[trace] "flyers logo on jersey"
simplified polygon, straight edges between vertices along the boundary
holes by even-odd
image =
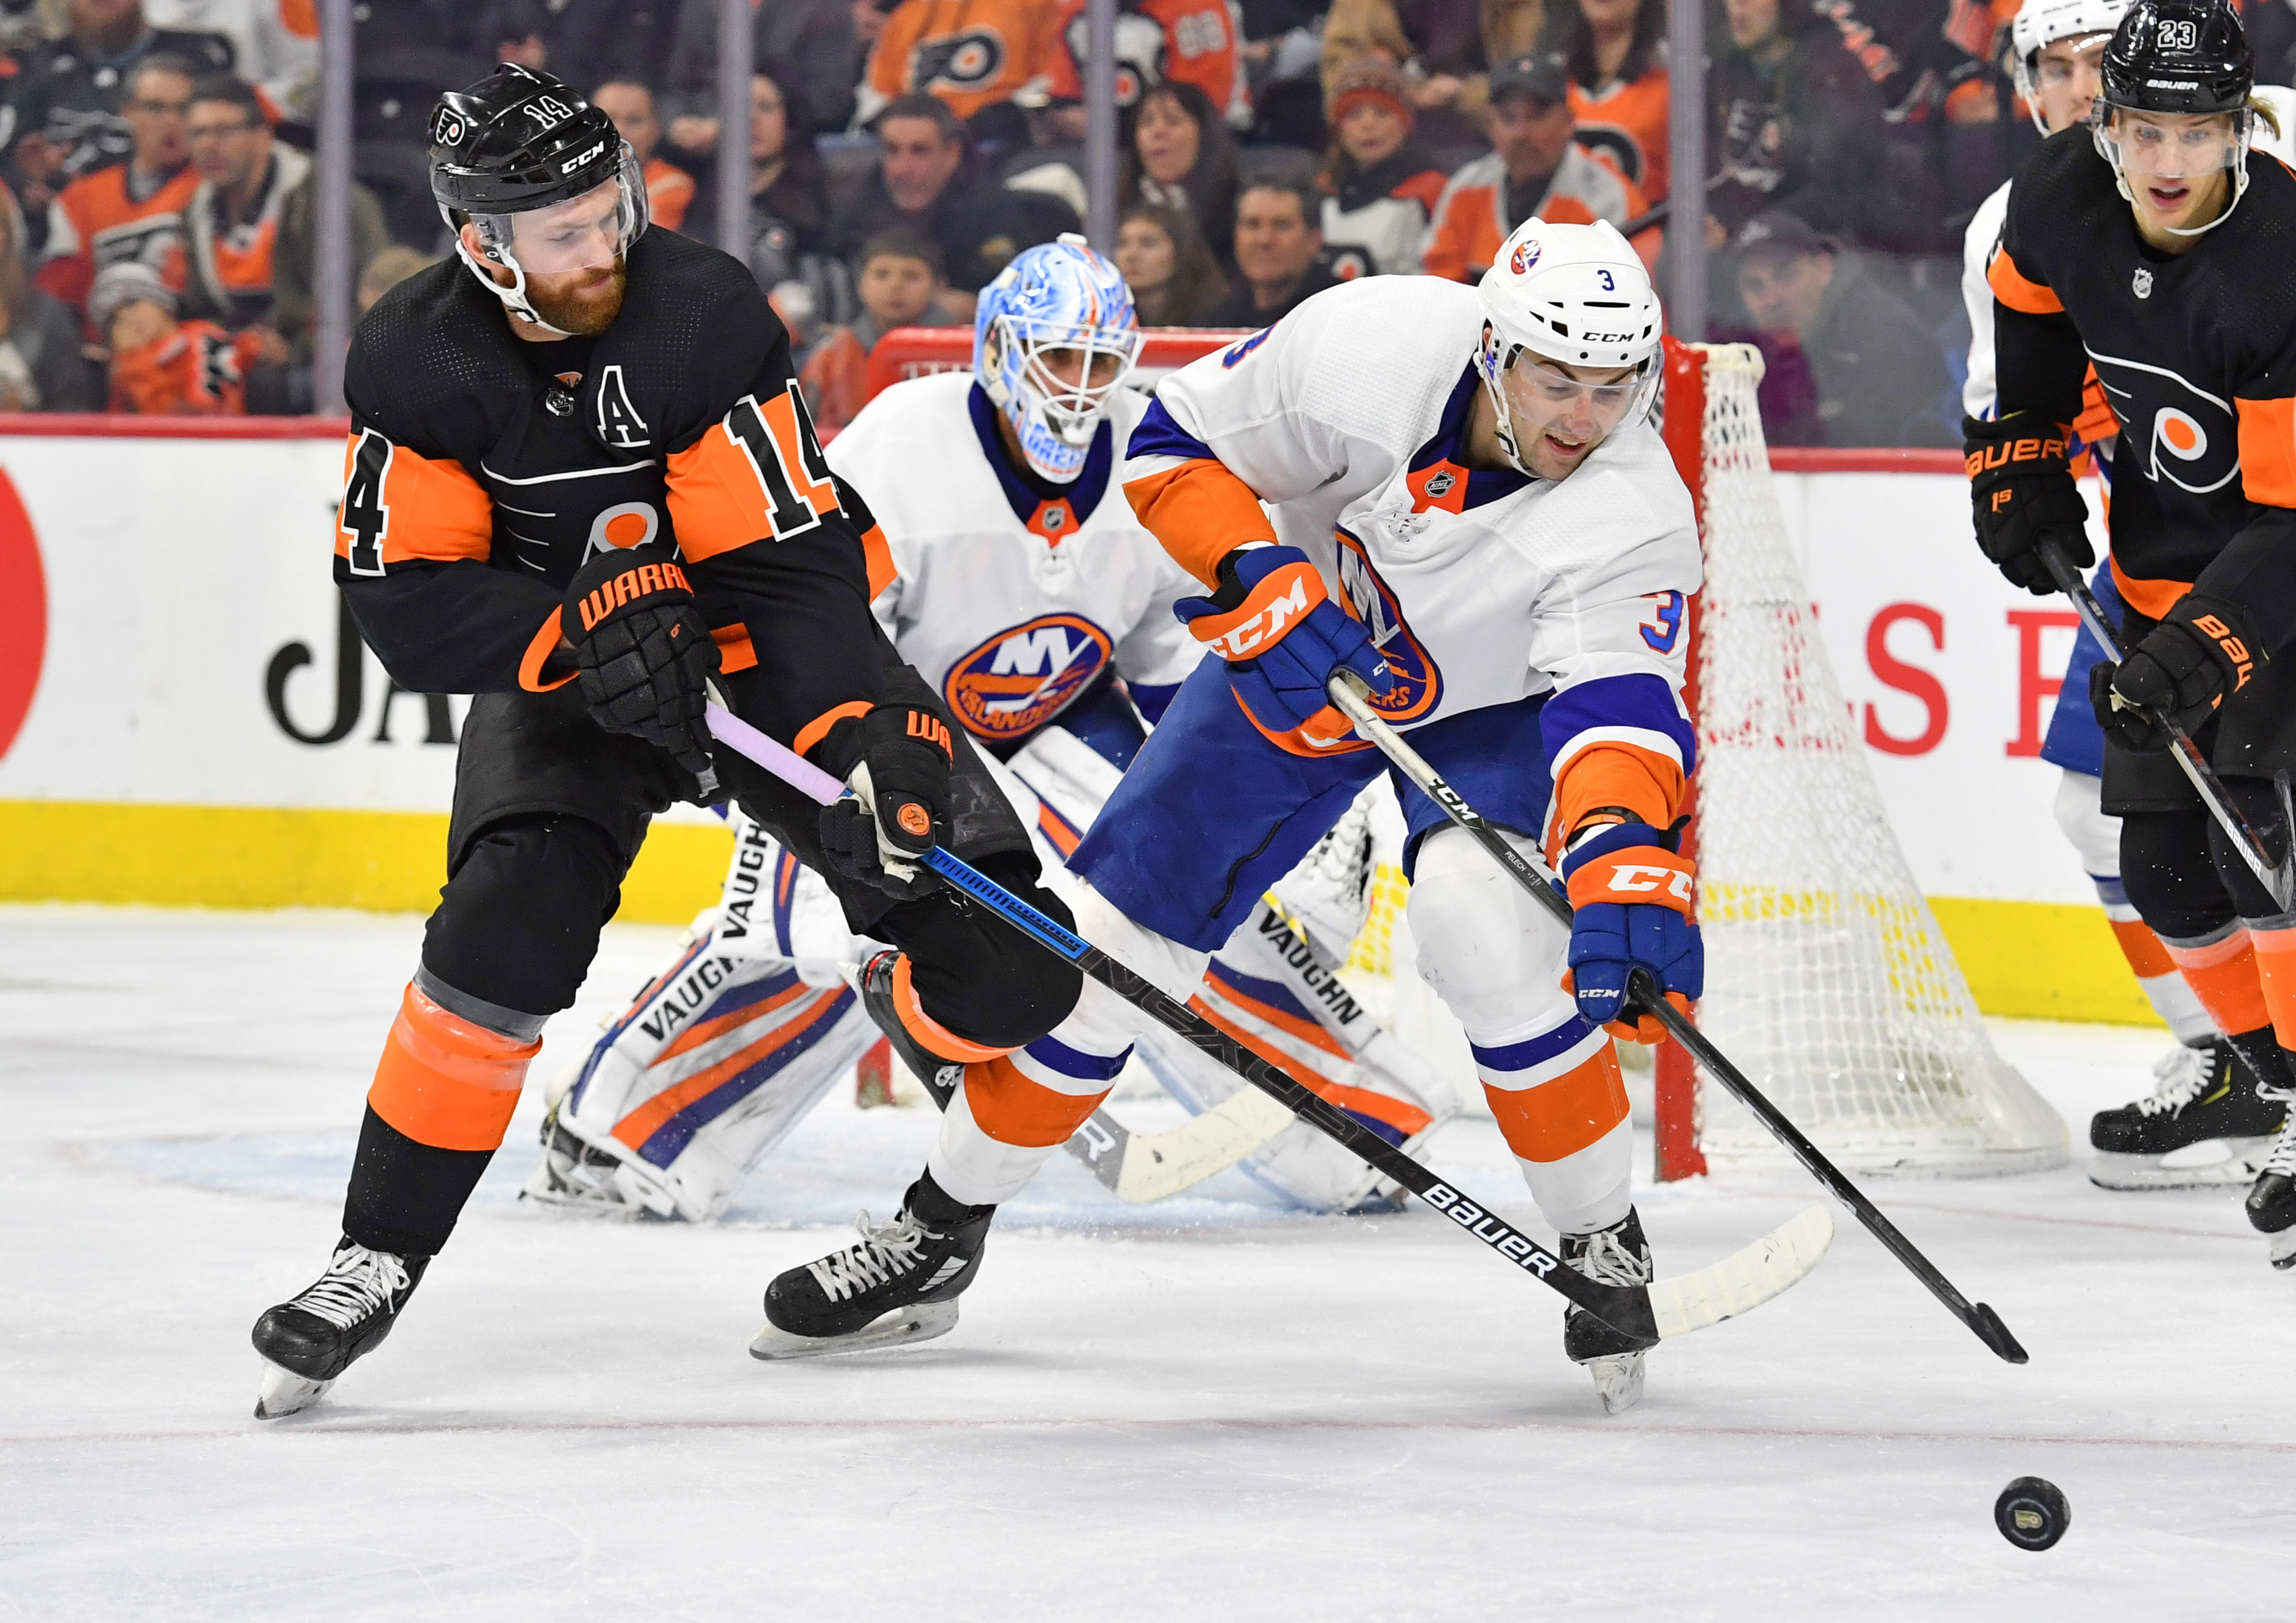
[[[1371,696],[1369,702],[1387,721],[1399,725],[1428,715],[1440,700],[1443,677],[1432,659],[1405,622],[1398,596],[1373,567],[1363,542],[1343,529],[1335,532],[1342,607],[1363,624],[1396,681],[1389,694]]]
[[[1072,613],[1041,616],[994,635],[953,664],[944,683],[944,696],[952,712],[972,734],[994,742],[1022,739],[1049,721],[1089,686],[1106,667],[1113,651],[1110,635],[1088,619]]]
[[[1008,54],[1004,38],[996,29],[982,27],[919,44],[913,58],[911,84],[919,90],[944,87],[961,90],[978,89],[990,85],[1003,71]]]

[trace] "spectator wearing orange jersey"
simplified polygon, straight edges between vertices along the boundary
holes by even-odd
[[[655,155],[662,135],[651,87],[635,79],[616,78],[600,85],[592,94],[591,103],[607,114],[642,166],[651,222],[671,231],[678,230],[695,195],[695,181],[688,172]]]
[[[1567,0],[1559,20],[1554,41],[1564,69],[1578,143],[1606,157],[1655,204],[1669,195],[1669,72],[1660,60],[1667,26],[1665,0]]]
[[[861,251],[856,287],[863,314],[851,325],[833,328],[816,347],[801,369],[800,380],[817,427],[827,431],[840,429],[852,421],[866,400],[867,358],[886,332],[898,327],[955,325],[936,306],[946,282],[942,252],[932,238],[912,225],[894,225],[873,234]]]
[[[1317,182],[1323,193],[1320,228],[1341,280],[1365,274],[1418,274],[1432,209],[1447,185],[1446,176],[1425,149],[1412,139],[1413,115],[1400,71],[1382,56],[1366,56],[1351,64],[1337,77],[1329,122],[1333,135]]]
[[[1249,129],[1252,121],[1252,103],[1240,52],[1241,43],[1226,0],[1119,0],[1115,35],[1117,101],[1120,109],[1134,108],[1144,92],[1163,83],[1189,84],[1200,89],[1228,129]],[[1060,48],[1053,70],[1049,92],[1054,107],[1054,132],[1064,139],[1084,139],[1083,71],[1088,53],[1089,25],[1086,0],[1062,0],[1059,29]]]
[[[892,101],[906,94],[923,92],[939,98],[963,120],[1003,102],[1043,105],[1061,49],[1058,37],[1060,13],[1057,0],[903,0],[891,12],[867,58],[862,83],[857,92],[855,124],[869,125]]]
[[[1424,258],[1427,273],[1471,283],[1480,280],[1503,242],[1523,220],[1534,217],[1559,223],[1590,224],[1598,219],[1621,226],[1648,210],[1647,197],[1605,158],[1578,144],[1562,69],[1552,59],[1523,55],[1492,69],[1488,127],[1495,151],[1455,172],[1436,207]],[[1635,234],[1633,244],[1647,266],[1655,266],[1661,234],[1652,226]]]
[[[119,413],[162,415],[239,415],[245,412],[244,368],[251,357],[251,342],[244,336],[237,340],[211,321],[178,319],[176,295],[150,266],[131,260],[111,266],[98,275],[89,296],[89,319],[104,333],[111,348],[111,410]]]
[[[36,280],[42,290],[77,309],[83,308],[96,274],[111,264],[134,259],[158,267],[165,265],[182,241],[184,209],[200,181],[188,161],[186,117],[196,74],[193,65],[184,58],[159,53],[144,58],[132,73],[121,111],[134,143],[128,160],[84,176],[66,185],[50,204],[45,255]]]

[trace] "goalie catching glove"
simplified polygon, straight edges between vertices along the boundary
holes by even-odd
[[[937,881],[919,860],[947,837],[950,828],[952,749],[948,725],[930,709],[890,703],[836,722],[811,753],[818,764],[849,784],[854,795],[823,809],[820,825],[825,856],[840,872],[905,900],[923,894]]]
[[[567,589],[560,617],[561,633],[573,648],[582,695],[594,722],[608,732],[633,734],[667,750],[689,772],[701,779],[712,769],[705,717],[706,682],[719,668],[719,651],[698,612],[689,582],[667,547],[644,545],[605,552],[581,567]]]
[[[2219,708],[2225,696],[2247,684],[2259,658],[2254,639],[2244,629],[2244,616],[2231,604],[2189,592],[2119,665],[2101,661],[2091,672],[2091,701],[2101,726],[2133,752],[2153,752],[2169,749],[2170,739],[2161,717],[2170,718],[2189,733],[2198,731]]]
[[[2044,596],[2058,590],[2039,551],[2044,542],[2054,541],[2077,569],[2087,569],[2095,557],[2086,530],[2087,508],[2070,467],[2068,435],[2056,426],[2037,423],[2029,413],[2018,412],[1997,421],[1964,418],[1966,467],[1970,477],[1976,532],[1981,549],[2012,584]]]
[[[1322,579],[1304,553],[1290,545],[1262,544],[1232,550],[1219,561],[1218,588],[1211,596],[1180,599],[1174,611],[1193,635],[1226,660],[1233,690],[1248,714],[1263,731],[1280,735],[1306,726],[1319,740],[1347,736],[1351,726],[1328,702],[1324,688],[1334,672],[1343,668],[1361,677],[1375,695],[1390,693],[1395,681],[1361,623],[1330,601]]]
[[[1622,1021],[1630,976],[1636,968],[1648,970],[1670,1001],[1684,1011],[1703,993],[1702,939],[1692,914],[1695,864],[1673,849],[1677,836],[1635,821],[1604,825],[1581,836],[1562,859],[1562,873],[1574,914],[1568,955],[1570,986],[1582,1018],[1627,1040],[1655,1044],[1665,1033],[1650,1013]]]

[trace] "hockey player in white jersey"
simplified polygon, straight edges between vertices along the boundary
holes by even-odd
[[[1693,865],[1672,848],[1694,741],[1682,702],[1685,606],[1702,570],[1691,500],[1647,414],[1660,366],[1660,307],[1640,259],[1613,228],[1530,221],[1517,230],[1479,288],[1428,278],[1365,278],[1316,296],[1275,327],[1169,375],[1130,441],[1124,490],[1141,519],[1206,591],[1178,604],[1193,632],[1221,658],[1198,667],[1070,862],[1078,932],[1178,998],[1189,996],[1261,889],[1300,859],[1384,765],[1325,701],[1325,682],[1344,668],[1369,684],[1378,708],[1484,816],[1561,866],[1579,911],[1566,934],[1416,791],[1404,790],[1418,968],[1464,1027],[1496,1119],[1570,1266],[1608,1283],[1647,1282],[1652,1265],[1632,1201],[1628,1114],[1611,1037],[1630,971],[1645,967],[1677,999],[1701,992],[1702,952],[1689,904]],[[1095,985],[1013,1077],[968,1069],[927,1162],[932,1183],[972,1208],[967,1224],[907,1223],[773,1282],[758,1356],[800,1356],[880,1339],[884,1323],[954,1323],[954,1297],[973,1275],[988,1214],[1021,1190],[1059,1138],[1031,1127],[1088,1111],[1144,1024],[1131,1006]],[[1615,1413],[1640,1395],[1646,1348],[1570,1308],[1564,1343]]]
[[[2056,706],[2040,754],[2062,772],[2054,807],[2058,824],[2084,863],[2133,975],[2178,1043],[2154,1069],[2159,1082],[2151,1095],[2092,1118],[2092,1181],[2105,1188],[2130,1190],[2250,1184],[2284,1117],[2284,1106],[2259,1098],[2219,1024],[2128,898],[2120,871],[2120,819],[2101,810],[2103,736],[2091,706],[2076,699]],[[2013,70],[2018,91],[2044,136],[2087,121],[2101,87],[2100,61],[2129,0],[2025,0],[2012,23]],[[1995,414],[1994,294],[1986,275],[2001,237],[2013,181],[2005,183],[1979,208],[1965,234],[1963,291],[1972,333],[1964,400],[1969,416],[1988,420]],[[2118,423],[2092,369],[2075,432],[2109,496]],[[2078,628],[2061,690],[2067,695],[2087,694],[2090,671],[2105,655],[2086,628]],[[2122,602],[2109,564],[2099,564],[2089,584],[2110,616],[2121,619]]]
[[[946,373],[895,385],[870,404],[825,452],[849,509],[873,492],[867,545],[887,552],[894,576],[872,605],[906,660],[931,681],[1037,836],[1048,872],[1057,874],[1164,708],[1202,654],[1172,611],[1193,586],[1112,488],[1148,398],[1119,384],[1141,342],[1128,290],[1112,266],[1072,238],[1024,253],[984,294],[976,327],[976,374]],[[939,1100],[967,1062],[991,1060],[923,1017],[896,955],[854,938],[829,890],[762,829],[735,812],[736,848],[718,905],[698,919],[688,947],[609,1029],[553,1103],[529,1196],[597,1213],[706,1219],[719,1213],[743,1177],[877,1038],[880,1026]],[[1350,999],[1321,996],[1361,916],[1344,848],[1285,879],[1280,909],[1262,899],[1220,962],[1200,1010],[1288,1068],[1323,1068],[1312,1079],[1395,1143],[1415,1142],[1457,1109],[1425,1068]],[[1252,1152],[1243,1169],[1292,1201],[1319,1209],[1349,1209],[1374,1193],[1367,1168],[1310,1128],[1297,1125]],[[1149,1070],[1193,1109],[1219,1102],[1241,1081],[1173,1038],[1152,1054]]]

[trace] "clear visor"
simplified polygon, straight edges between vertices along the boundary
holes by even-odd
[[[626,252],[644,225],[644,187],[636,176],[632,154],[625,143],[622,168],[617,176],[573,199],[542,209],[507,215],[472,215],[472,222],[488,250],[504,250],[529,276],[559,275],[611,265]]]
[[[2219,171],[2239,166],[2245,113],[2185,115],[2152,112],[2098,103],[2097,139],[2120,170],[2132,178],[2156,180],[2202,180]]]
[[[1105,330],[1065,331],[1054,335],[1033,332],[1005,316],[1002,323],[1008,341],[1018,343],[1021,356],[1021,378],[1027,391],[1035,398],[1049,427],[1068,445],[1088,445],[1111,397],[1136,361],[1143,338],[1136,328],[1120,334]]]
[[[1647,362],[1614,381],[1588,382],[1571,377],[1559,365],[1518,347],[1501,375],[1511,413],[1517,422],[1531,431],[1554,428],[1587,438],[1607,433],[1627,415],[1636,398],[1645,390],[1651,366]]]

